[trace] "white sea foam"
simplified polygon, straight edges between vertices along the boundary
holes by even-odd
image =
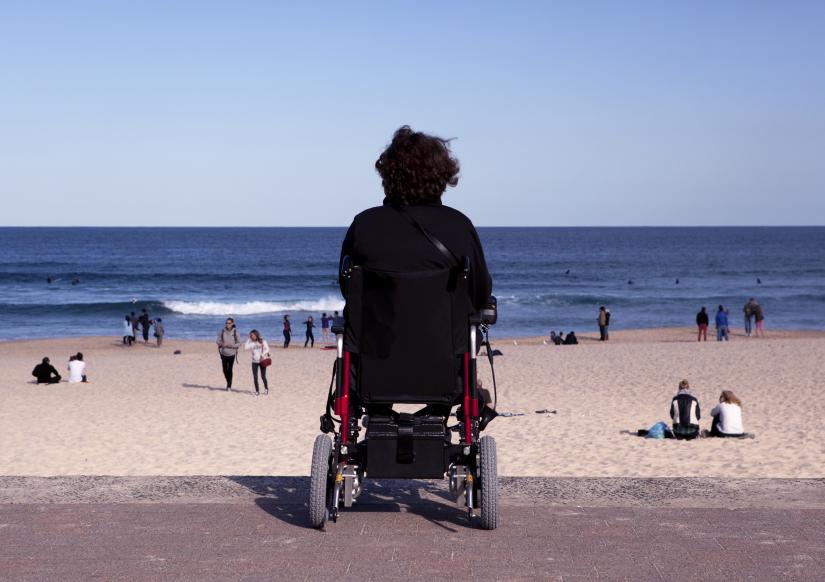
[[[290,302],[253,301],[242,303],[216,302],[210,301],[166,301],[162,302],[165,307],[173,312],[188,315],[248,315],[287,312],[312,312],[342,310],[345,302],[340,298],[331,295],[320,299]]]

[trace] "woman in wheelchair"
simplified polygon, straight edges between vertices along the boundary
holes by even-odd
[[[463,498],[470,518],[479,507],[482,528],[493,529],[498,525],[496,451],[494,438],[479,435],[495,415],[489,394],[477,382],[476,357],[482,342],[480,332],[495,322],[495,300],[490,296],[492,284],[477,231],[466,215],[441,203],[445,190],[458,184],[459,163],[451,154],[448,141],[403,127],[396,131],[391,142],[375,163],[385,195],[382,205],[365,210],[355,217],[342,243],[338,281],[345,300],[344,318],[332,321],[337,341],[337,357],[327,407],[313,451],[309,507],[312,526],[322,527],[328,518],[337,519],[339,506],[351,507],[364,478],[450,478],[450,491]],[[393,411],[393,404],[423,406],[414,414]],[[451,409],[457,405],[455,426],[447,427]],[[370,421],[358,425],[365,411]],[[367,432],[361,441],[358,435],[364,428]]]

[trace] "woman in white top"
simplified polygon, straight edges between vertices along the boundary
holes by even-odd
[[[712,420],[711,436],[722,437],[739,437],[744,434],[744,430],[742,421],[741,402],[732,391],[726,390],[720,394],[719,403],[711,411]]]
[[[269,351],[269,346],[262,336],[258,331],[253,329],[249,334],[249,338],[244,345],[244,350],[252,350],[252,370],[256,396],[259,395],[258,373],[259,371],[264,385],[266,395],[268,395],[268,384],[266,375],[267,361],[271,363],[271,357]],[[262,359],[264,363],[262,366]]]
[[[124,345],[132,346],[134,339],[134,328],[130,316],[126,315],[123,324],[123,341],[122,339]]]
[[[69,373],[68,382],[73,383],[87,382],[87,377],[85,373],[86,368],[86,364],[83,360],[83,354],[79,352],[76,355],[71,357],[68,366]]]

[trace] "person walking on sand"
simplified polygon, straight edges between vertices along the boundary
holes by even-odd
[[[720,394],[719,403],[710,412],[712,419],[712,427],[709,436],[718,437],[740,437],[744,435],[744,430],[742,420],[742,404],[732,391],[725,390]]]
[[[696,322],[698,329],[698,341],[707,341],[707,330],[709,323],[709,317],[706,310],[706,307],[702,306],[700,311],[696,316]]]
[[[717,337],[717,341],[728,341],[728,314],[723,305],[719,305],[717,313],[715,317],[715,321]]]
[[[288,348],[291,341],[291,323],[289,319],[289,315],[284,315],[283,320],[283,331],[284,341],[283,348],[286,349]]]
[[[326,343],[329,342],[329,331],[330,319],[325,312],[323,313],[321,319],[322,337],[322,341]]]
[[[36,378],[36,384],[54,384],[60,382],[61,378],[60,374],[57,371],[50,363],[50,359],[48,357],[44,357],[40,364],[36,365],[31,374]]]
[[[700,409],[698,400],[690,391],[689,381],[685,379],[679,383],[677,395],[673,397],[670,409],[670,414],[673,424],[673,432],[676,439],[685,440],[690,440],[696,438],[699,434]]]
[[[748,302],[744,305],[743,309],[744,319],[744,327],[745,333],[747,337],[751,337],[752,333],[752,323],[754,315],[753,311],[753,307],[754,299],[750,298]]]
[[[754,336],[759,337],[764,337],[764,313],[762,308],[760,304],[753,298],[753,306],[752,306],[755,322],[755,327]]]
[[[599,312],[597,320],[600,336],[600,341],[608,341],[608,313],[604,305],[599,308]]]
[[[264,386],[266,396],[269,392],[266,374],[267,367],[271,364],[271,358],[268,344],[258,330],[253,329],[249,334],[249,338],[244,345],[244,350],[252,350],[252,372],[256,396],[260,394],[258,376],[259,370]]]
[[[314,347],[314,333],[313,335],[314,322],[313,317],[310,315],[305,322],[306,328],[305,341],[304,348],[306,348],[307,344],[311,342],[310,347]]]
[[[235,323],[233,318],[226,318],[225,326],[218,334],[216,342],[221,360],[223,373],[226,381],[226,390],[230,391],[232,387],[233,377],[233,367],[236,360],[240,343]]]
[[[135,312],[131,312],[130,316],[132,324],[133,330],[133,338],[137,338],[137,332],[139,325],[139,319]]]
[[[130,316],[126,314],[122,330],[123,334],[122,343],[125,345],[132,346],[134,341],[134,328]]]
[[[154,322],[154,336],[156,339],[156,347],[159,348],[161,347],[163,339],[165,333],[165,329],[161,318],[157,318]]]

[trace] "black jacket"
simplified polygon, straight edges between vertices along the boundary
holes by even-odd
[[[404,213],[411,215],[433,236],[439,240],[457,257],[467,256],[470,260],[470,293],[473,306],[478,310],[485,306],[492,290],[492,283],[478,235],[471,221],[460,212],[439,202],[422,205],[407,206],[402,213],[385,199],[384,204],[364,211],[356,216],[348,230],[342,245],[341,260],[348,255],[353,264],[374,270],[398,273],[444,269],[454,267],[455,263],[447,260]],[[339,264],[339,283],[344,294],[346,284],[341,277]]]
[[[697,313],[696,320],[697,325],[708,325],[709,323],[709,318],[707,312],[701,312]]]
[[[51,364],[40,363],[32,370],[32,375],[36,377],[38,383],[49,383],[53,378],[59,381],[62,378],[55,368]]]

